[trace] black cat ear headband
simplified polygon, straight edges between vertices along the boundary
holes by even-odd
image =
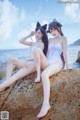
[[[52,22],[56,23],[58,27],[62,27],[62,25],[55,19],[54,18]]]
[[[36,27],[35,31],[36,30],[39,28],[43,28],[45,31],[47,28],[47,24],[46,24],[42,26],[41,25],[39,22],[37,22]]]
[[[49,26],[47,32],[49,33],[51,28],[53,28],[53,26],[56,30],[59,26],[60,29],[62,26],[55,18],[50,24],[49,22]]]

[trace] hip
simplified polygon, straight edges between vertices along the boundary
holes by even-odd
[[[48,60],[48,63],[49,65],[57,63],[62,65],[63,67],[63,63],[61,59],[57,60]]]

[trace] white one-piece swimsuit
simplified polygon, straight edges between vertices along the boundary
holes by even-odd
[[[56,62],[57,61],[61,61],[62,63],[61,56],[62,51],[62,47],[61,43],[53,43],[49,45],[48,50],[48,63],[51,64]]]
[[[30,49],[29,56],[33,55],[34,50],[37,48],[38,48],[39,44],[40,46],[41,40],[37,42],[32,45]],[[28,59],[27,64],[34,64],[34,60],[29,60]]]

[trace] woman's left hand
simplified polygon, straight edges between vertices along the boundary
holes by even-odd
[[[75,70],[75,68],[71,67],[66,68],[69,70]]]
[[[75,68],[69,67],[65,67],[64,70],[75,70]]]
[[[72,67],[68,67],[68,66],[63,69],[68,70],[74,70],[76,69]]]

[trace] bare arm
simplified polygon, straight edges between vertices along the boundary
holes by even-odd
[[[35,42],[29,42],[25,40],[31,37],[35,34],[35,32],[31,32],[29,35],[23,38],[19,41],[20,43],[26,45],[30,46]]]
[[[68,65],[67,52],[67,39],[64,37],[62,44],[63,48],[63,55],[66,67],[68,70]]]

